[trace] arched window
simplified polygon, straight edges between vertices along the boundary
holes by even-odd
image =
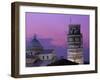
[[[31,54],[32,56],[32,51]]]
[[[47,61],[49,58],[49,56],[47,56]]]
[[[42,56],[43,61],[44,60],[44,56]]]

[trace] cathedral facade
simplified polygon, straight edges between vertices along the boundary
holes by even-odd
[[[33,39],[32,40],[30,48],[29,45],[26,49],[26,66],[29,67],[38,66],[42,66],[43,65],[44,66],[49,64],[53,62],[54,61],[55,61],[56,56],[55,55],[55,51],[52,49],[44,49],[40,42],[37,38],[35,35]]]

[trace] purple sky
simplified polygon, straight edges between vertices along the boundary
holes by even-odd
[[[31,40],[35,33],[37,36],[37,37],[42,43],[45,49],[46,48],[50,48],[47,46],[53,45],[56,50],[57,47],[58,51],[59,52],[64,51],[63,53],[65,54],[66,53],[67,41],[68,26],[71,22],[71,24],[81,24],[81,32],[83,36],[83,43],[84,51],[84,55],[87,61],[89,60],[88,56],[89,58],[89,16],[87,15],[80,15],[64,14],[54,14],[38,13],[33,13],[27,12],[26,15],[26,40],[29,40],[27,41]],[[63,48],[62,49],[62,50],[59,49]],[[61,54],[59,53],[58,53],[59,55]],[[42,41],[45,40],[44,42]]]

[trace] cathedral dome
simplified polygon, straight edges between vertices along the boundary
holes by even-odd
[[[37,38],[35,34],[34,37],[32,40],[32,49],[35,50],[43,50],[43,47],[38,39]]]

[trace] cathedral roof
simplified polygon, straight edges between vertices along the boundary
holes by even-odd
[[[43,47],[40,42],[37,38],[35,34],[34,37],[35,38],[33,38],[31,43],[32,47],[32,49],[43,49]]]
[[[41,54],[48,54],[51,53],[49,54],[53,53],[54,50],[52,49],[46,49],[42,51]]]
[[[38,39],[37,38],[35,34],[33,38],[31,41],[28,42],[27,40],[26,46],[26,50],[43,50],[43,47]]]

